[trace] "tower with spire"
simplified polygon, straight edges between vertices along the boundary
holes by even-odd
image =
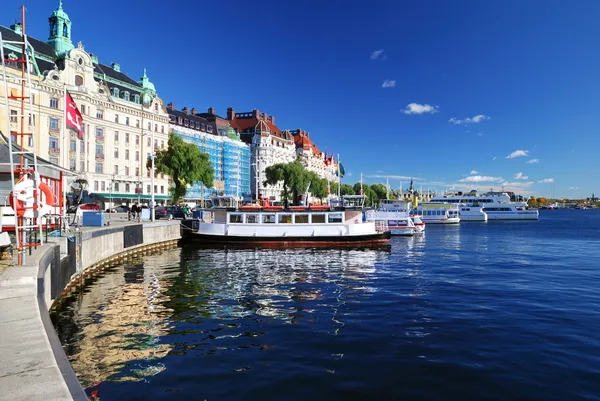
[[[47,43],[53,47],[59,57],[64,57],[64,55],[74,48],[74,46],[71,40],[71,22],[68,16],[64,11],[62,7],[62,1],[59,1],[58,9],[54,10],[49,18],[50,34]]]

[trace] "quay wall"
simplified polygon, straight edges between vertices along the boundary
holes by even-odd
[[[64,352],[50,319],[49,311],[56,299],[99,269],[120,257],[163,247],[174,246],[180,238],[180,221],[169,221],[149,224],[131,224],[114,227],[86,229],[70,238],[53,238],[29,256],[25,266],[11,266],[0,270],[0,357],[3,362],[0,366],[0,400],[88,400]]]

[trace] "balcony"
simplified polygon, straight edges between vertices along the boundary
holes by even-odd
[[[72,159],[76,159],[76,151],[74,150],[70,150],[69,154],[69,158]]]
[[[96,160],[104,160],[105,157],[104,154],[96,154],[95,156]]]
[[[104,143],[104,136],[100,136],[96,135],[96,143]]]
[[[60,149],[56,147],[49,147],[49,151],[48,149],[49,155],[54,156],[60,155]]]

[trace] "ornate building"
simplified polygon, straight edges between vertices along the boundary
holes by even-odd
[[[255,200],[259,196],[280,201],[282,188],[282,184],[270,185],[264,185],[266,167],[280,163],[287,163],[296,160],[296,149],[292,135],[289,131],[281,131],[275,124],[275,117],[255,110],[251,112],[235,113],[234,109],[230,107],[227,112],[227,118],[234,129],[240,134],[242,140],[251,145],[251,156],[252,160],[251,169],[252,180],[251,185],[252,196]]]
[[[169,103],[167,109],[170,119],[170,131],[181,137],[187,142],[195,144],[202,151],[209,155],[215,174],[215,179],[212,188],[207,188],[201,183],[194,184],[187,192],[186,199],[191,200],[204,199],[211,195],[219,194],[234,196],[247,199],[251,199],[250,180],[250,147],[240,139],[240,135],[233,130],[225,119],[215,115],[214,111],[211,107],[208,113],[197,113],[195,107],[190,110],[185,106],[181,111],[175,109],[173,103]]]
[[[320,151],[311,139],[309,133],[301,129],[298,129],[290,132],[293,136],[296,149],[296,154],[298,159],[305,168],[306,170],[314,172],[320,177],[328,180],[329,181],[337,181],[336,173],[337,167],[334,156]]]
[[[33,98],[35,112],[29,122],[34,122],[36,139],[36,154],[54,163],[78,173],[78,178],[88,181],[89,190],[104,200],[107,207],[111,204],[150,199],[151,185],[150,171],[146,167],[146,162],[154,149],[168,146],[168,116],[165,106],[144,71],[138,82],[122,72],[118,63],[114,63],[110,66],[100,63],[97,56],[87,52],[81,42],[75,47],[72,42],[70,19],[60,5],[49,17],[49,37],[46,43],[29,36]],[[74,133],[65,132],[63,119],[65,103],[65,93],[68,89],[83,116],[84,139],[79,141]],[[169,177],[156,176],[154,190],[157,200],[166,200],[168,196]],[[0,27],[4,40],[11,41],[21,40],[21,27],[17,24],[10,28]],[[6,43],[4,51],[11,58],[20,56],[21,48]],[[0,120],[11,118],[11,131],[18,119],[6,116],[3,107]],[[8,68],[15,77],[21,75],[16,62],[13,68]],[[11,115],[16,114],[17,104],[10,103]],[[7,126],[0,121],[0,129]],[[0,102],[7,100],[0,97]]]

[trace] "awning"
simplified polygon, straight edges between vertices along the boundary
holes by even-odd
[[[106,193],[102,193],[94,192],[89,194],[95,196],[107,199],[129,199],[138,200],[136,199],[145,200],[151,200],[151,194],[130,194],[112,193],[114,194]],[[167,195],[154,195],[155,200],[168,200],[172,198]]]

